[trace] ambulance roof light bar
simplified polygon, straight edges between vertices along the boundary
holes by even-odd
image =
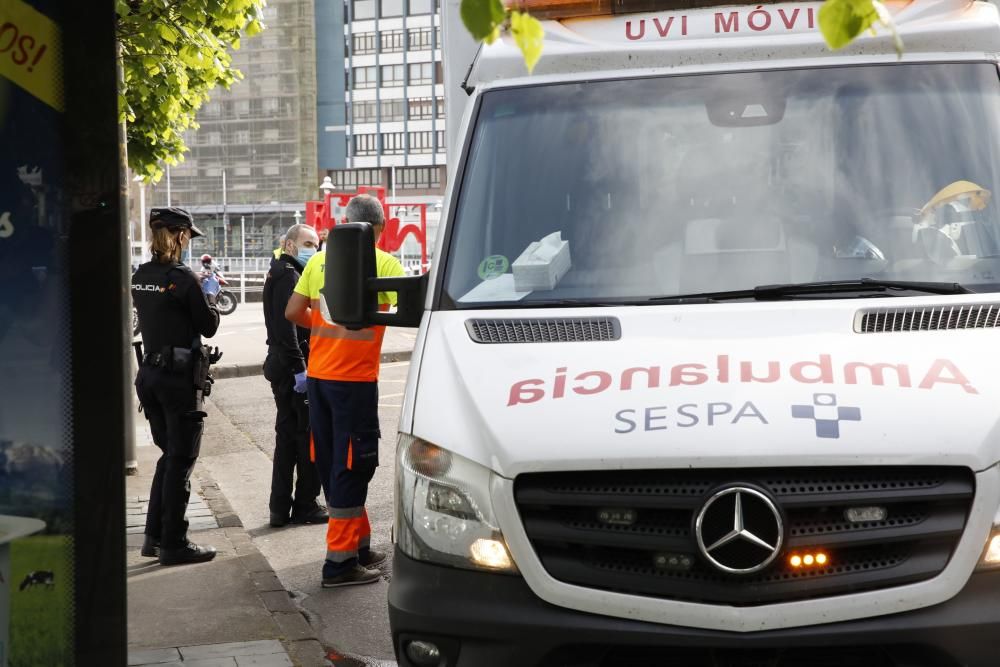
[[[758,6],[764,4],[775,4],[776,0],[748,2],[735,2],[731,0],[511,0],[505,4],[512,9],[527,12],[537,18],[555,20],[562,19],[616,15],[646,12],[667,11],[729,6]]]

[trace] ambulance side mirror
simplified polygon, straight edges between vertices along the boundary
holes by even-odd
[[[326,244],[326,262],[324,272],[324,287],[322,293],[333,321],[349,329],[359,329],[377,325],[408,327],[418,327],[423,314],[428,279],[426,274],[415,277],[377,278],[373,227],[367,223],[345,223],[330,229]],[[397,296],[397,312],[379,312],[378,292],[395,292]]]

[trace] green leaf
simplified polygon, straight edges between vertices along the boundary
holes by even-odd
[[[875,0],[826,0],[819,12],[819,26],[822,33],[829,46],[833,49],[839,49],[848,45],[863,32],[873,27],[874,23],[879,20],[879,14]]]
[[[489,44],[493,42],[499,35],[500,29],[506,18],[506,13],[501,0],[462,0],[460,10],[461,17],[464,25],[476,40],[482,40]]]
[[[115,27],[122,47],[123,82],[119,100],[119,117],[126,121],[128,165],[137,173],[146,175],[149,181],[156,182],[162,173],[159,165],[164,161],[177,160],[187,149],[183,136],[187,129],[197,129],[196,113],[215,88],[227,86],[241,77],[233,67],[229,52],[240,45],[240,26],[247,26],[246,36],[264,28],[256,20],[261,14],[266,0],[115,0],[119,16]]]
[[[252,37],[260,33],[263,29],[262,25],[256,18],[247,24],[245,31],[248,37]]]
[[[511,11],[511,32],[515,41],[522,53],[528,72],[532,72],[542,53],[544,42],[544,30],[541,23],[530,15],[516,11]]]
[[[177,42],[178,36],[175,30],[169,26],[161,23],[157,23],[157,30],[160,37],[169,43],[174,44]]]

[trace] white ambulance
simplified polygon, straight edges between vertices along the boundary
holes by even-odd
[[[368,225],[341,225],[330,235],[327,297],[335,320],[346,326],[420,325],[400,423],[396,468],[395,557],[389,603],[395,651],[404,667],[757,667],[1000,666],[1000,99],[1000,16],[992,3],[930,0],[889,4],[906,50],[900,57],[887,30],[832,53],[817,32],[818,2],[713,6],[706,2],[532,0],[527,9],[545,19],[545,52],[532,76],[509,38],[478,50],[459,23],[457,0],[447,0],[444,12],[451,176],[432,273],[422,278],[375,279]],[[399,312],[377,313],[378,290],[399,292]]]

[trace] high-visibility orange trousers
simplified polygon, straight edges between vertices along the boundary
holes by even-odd
[[[348,382],[308,379],[308,387],[310,418],[316,464],[327,500],[328,513],[327,544],[323,573],[324,578],[335,576],[355,566],[358,561],[359,553],[369,549],[371,528],[365,508],[368,486],[378,464],[378,390],[376,382]]]

